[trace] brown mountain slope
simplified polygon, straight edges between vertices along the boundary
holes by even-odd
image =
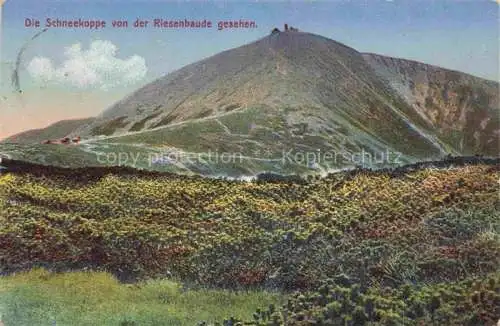
[[[180,69],[140,89],[108,109],[90,125],[74,132],[88,137],[101,136],[112,136],[114,142],[131,141],[143,143],[137,134],[131,139],[127,134],[140,132],[155,142],[166,142],[180,148],[190,150],[182,139],[192,138],[191,130],[179,131],[173,139],[162,134],[148,136],[158,128],[174,126],[189,121],[196,121],[202,125],[200,136],[212,134],[205,148],[217,143],[227,149],[236,149],[235,144],[244,141],[259,142],[263,148],[270,147],[275,152],[290,148],[327,149],[357,151],[363,148],[375,151],[390,149],[421,158],[446,153],[445,147],[435,137],[424,130],[425,120],[406,103],[376,74],[360,53],[349,47],[324,37],[308,33],[289,31],[270,35],[249,44],[223,52]],[[207,120],[215,120],[222,116],[232,124],[248,118],[240,115],[252,109],[256,128],[276,134],[276,138],[271,141],[258,136],[254,137],[236,130],[215,130],[210,125],[202,126]],[[203,150],[203,139],[199,138],[197,150]],[[314,137],[304,147],[303,137]],[[302,132],[296,135],[291,131],[298,127]],[[264,122],[258,122],[259,118],[266,117]]]
[[[66,136],[79,127],[93,122],[95,118],[85,118],[83,119],[77,119],[65,120],[59,121],[47,127],[38,129],[29,130],[9,137],[1,141],[3,143],[22,143],[27,144],[38,143],[44,140],[49,139],[57,139],[62,138]]]
[[[456,151],[465,155],[477,153],[494,156],[498,156],[499,152],[500,123],[499,100],[499,84],[494,82],[463,73],[404,59],[399,59],[373,54],[363,54],[366,60],[382,78],[386,79],[390,84],[412,107],[418,114],[424,118],[437,136],[452,147]]]

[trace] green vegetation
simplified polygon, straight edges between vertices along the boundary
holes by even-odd
[[[218,290],[192,290],[186,291],[177,283],[166,280],[155,280],[145,281],[134,284],[121,284],[109,274],[96,272],[75,272],[59,274],[53,274],[41,269],[37,269],[27,273],[22,273],[7,277],[0,278],[0,312],[5,325],[27,326],[38,325],[62,325],[159,325],[171,326],[178,325],[196,325],[198,321],[203,320],[210,322],[221,321],[229,314],[246,319],[251,318],[253,312],[263,305],[280,304],[282,300],[279,295],[266,292],[237,292]]]
[[[54,140],[59,139],[65,137],[69,134],[74,131],[78,128],[84,126],[93,122],[96,118],[85,118],[87,119],[63,120],[55,123],[47,127],[42,129],[38,129],[30,130],[17,134],[0,141],[0,143],[12,143],[33,144],[37,144],[46,140]]]
[[[143,129],[144,129],[146,123],[151,120],[155,118],[161,114],[163,112],[159,111],[150,115],[135,123],[134,124],[130,129],[129,131],[135,132],[136,131],[140,131]]]
[[[224,111],[227,112],[229,112],[240,108],[242,106],[239,104],[231,104],[229,105],[225,107],[224,106]]]
[[[118,129],[123,128],[128,125],[128,122],[124,121],[128,118],[126,116],[122,116],[109,121],[99,126],[93,128],[91,132],[93,136],[103,135],[108,136],[113,134]]]
[[[286,306],[275,306],[267,313],[260,311],[255,318],[245,312],[254,307],[253,301],[243,308],[225,309],[214,315],[192,315],[211,324],[221,316],[234,319],[225,325],[236,325],[238,319],[254,321],[259,325],[273,325],[269,318],[276,319],[278,325],[285,317],[291,325],[321,325],[367,325],[401,325],[401,320],[410,325],[490,325],[499,312],[498,281],[500,261],[500,204],[498,198],[499,166],[478,164],[445,169],[422,169],[409,172],[390,173],[365,170],[333,174],[322,179],[312,178],[305,184],[290,182],[241,182],[174,175],[118,173],[98,176],[82,169],[75,177],[55,173],[23,172],[0,175],[0,272],[9,273],[41,266],[57,271],[86,269],[110,272],[123,281],[170,278],[182,284],[193,292],[205,289],[251,290],[258,297],[275,298],[259,291],[277,290],[289,297]],[[157,315],[139,309],[129,309],[134,319]],[[119,315],[111,307],[104,324],[114,325]],[[37,298],[26,286],[26,297]],[[7,304],[26,301],[12,297]],[[154,320],[139,319],[144,324],[155,324]],[[181,315],[187,309],[172,308]],[[259,309],[267,309],[268,303],[262,302]],[[19,314],[33,309],[20,307]]]
[[[141,133],[122,136],[115,138],[114,141],[123,144],[135,144],[158,145],[166,145],[175,146],[186,151],[207,151],[207,144],[201,142],[200,140],[204,137],[210,138],[216,136],[223,131],[222,127],[214,120],[207,120],[202,123],[196,122],[187,122],[183,124],[166,128],[155,130],[149,130]],[[165,120],[170,118],[174,119],[174,115],[163,118],[157,125],[153,126],[155,128],[167,123]],[[219,145],[216,142],[214,146]],[[101,143],[106,143],[105,141]]]
[[[271,118],[268,111],[267,113],[265,108],[270,109],[266,107],[261,108],[250,107],[240,111],[236,111],[231,114],[219,117],[218,120],[222,123],[229,129],[231,133],[248,135],[252,129],[252,125],[266,125],[268,118]]]
[[[152,126],[151,125],[150,129],[159,127],[164,126],[169,124],[173,121],[178,117],[178,115],[171,113],[170,113],[164,117],[158,122]]]
[[[470,280],[458,282],[419,286],[408,284],[395,288],[364,288],[345,277],[340,276],[334,279],[325,280],[315,292],[299,293],[294,293],[282,307],[276,308],[275,304],[270,304],[268,309],[258,309],[253,315],[253,320],[245,320],[245,325],[271,326],[288,325],[425,325],[495,325],[500,315],[500,273],[481,280]],[[244,320],[233,317],[225,321],[234,321],[231,325],[236,325]]]
[[[96,154],[84,150],[84,145],[77,145],[73,144],[69,145],[47,144],[0,144],[0,153],[5,153],[10,155],[16,159],[40,164],[67,167],[99,166],[104,165],[96,160]]]
[[[202,111],[190,117],[190,119],[199,119],[208,117],[213,113],[213,109],[204,108]]]

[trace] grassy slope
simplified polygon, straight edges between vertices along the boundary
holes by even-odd
[[[15,143],[32,144],[36,144],[48,139],[58,139],[66,136],[79,127],[93,122],[95,118],[87,118],[83,119],[66,120],[59,121],[45,128],[30,130],[11,136],[1,141],[1,142],[6,143]]]
[[[492,273],[499,273],[500,221],[498,194],[499,167],[482,164],[441,170],[427,169],[393,175],[381,172],[371,172],[335,174],[305,185],[281,183],[243,183],[194,177],[124,174],[86,177],[84,171],[72,178],[62,175],[7,174],[0,177],[0,255],[2,270],[6,272],[41,265],[61,270],[87,267],[111,271],[123,279],[172,276],[196,290],[197,286],[218,288],[299,290],[306,294],[307,308],[293,300],[291,309],[312,315],[325,308],[308,291],[318,289],[323,281],[335,275],[344,274],[366,290],[390,301],[379,303],[378,321],[397,320],[411,311],[419,316],[415,319],[428,325],[434,317],[433,296],[421,294],[419,287],[427,285],[437,290],[440,302],[451,302],[438,318],[453,318],[455,325],[487,325],[492,315],[482,315],[490,303],[500,302],[491,293],[496,285],[488,285],[478,299],[468,298],[476,292],[471,284],[454,288],[451,284],[474,278],[484,279]],[[411,290],[426,308],[421,314],[417,308],[398,304],[404,284],[411,284]],[[355,306],[365,301],[344,307],[344,318],[352,318]],[[9,303],[31,302],[23,297],[11,297]],[[236,307],[230,314],[243,317]],[[36,298],[27,288],[25,296]],[[32,308],[19,307],[22,314]],[[393,292],[384,294],[379,286]],[[470,300],[487,303],[478,305]],[[184,308],[178,307],[180,315]]]
[[[200,121],[192,121],[160,129],[103,139],[72,146],[32,144],[0,144],[0,153],[9,154],[12,158],[37,163],[69,167],[97,166],[122,164],[138,168],[181,173],[198,173],[204,175],[227,175],[231,176],[252,175],[267,171],[285,174],[293,173],[318,172],[319,167],[325,170],[345,168],[360,164],[360,154],[363,149],[372,157],[385,157],[386,151],[395,152],[390,148],[381,146],[376,149],[362,146],[360,142],[368,142],[367,139],[345,141],[346,130],[335,131],[335,137],[322,133],[299,132],[299,126],[288,126],[284,117],[268,108],[251,108],[217,118]],[[387,159],[377,163],[368,158],[363,162],[368,166],[380,167],[412,162],[414,158],[402,155],[396,163]],[[151,163],[155,158],[167,157],[169,150],[181,150],[187,154],[183,156],[175,156],[181,164]],[[126,160],[117,162],[117,155],[122,155]],[[357,154],[350,155],[344,160],[345,151]],[[313,156],[306,162],[305,154]]]
[[[276,294],[265,292],[234,292],[218,290],[193,290],[185,292],[179,284],[168,280],[145,281],[132,285],[121,284],[112,276],[106,273],[75,272],[60,274],[52,274],[42,269],[37,269],[27,273],[21,273],[13,276],[0,278],[0,312],[3,316],[2,320],[6,326],[13,325],[19,326],[50,325],[55,321],[57,326],[94,325],[125,325],[126,320],[131,325],[195,325],[199,320],[219,321],[229,315],[233,315],[246,319],[250,318],[253,311],[264,305],[280,303],[281,297]]]

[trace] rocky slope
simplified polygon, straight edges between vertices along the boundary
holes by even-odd
[[[431,127],[434,133],[454,150],[464,154],[480,153],[493,156],[497,156],[499,152],[500,120],[499,109],[499,84],[463,73],[408,60],[386,57],[374,54],[363,54],[365,58],[380,76],[388,81],[391,86]]]

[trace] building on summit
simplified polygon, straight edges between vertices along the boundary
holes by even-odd
[[[284,29],[285,33],[287,31],[297,32],[299,31],[298,29],[288,25],[286,22],[284,25]],[[279,29],[275,27],[271,32],[271,34],[275,34],[281,32]]]

